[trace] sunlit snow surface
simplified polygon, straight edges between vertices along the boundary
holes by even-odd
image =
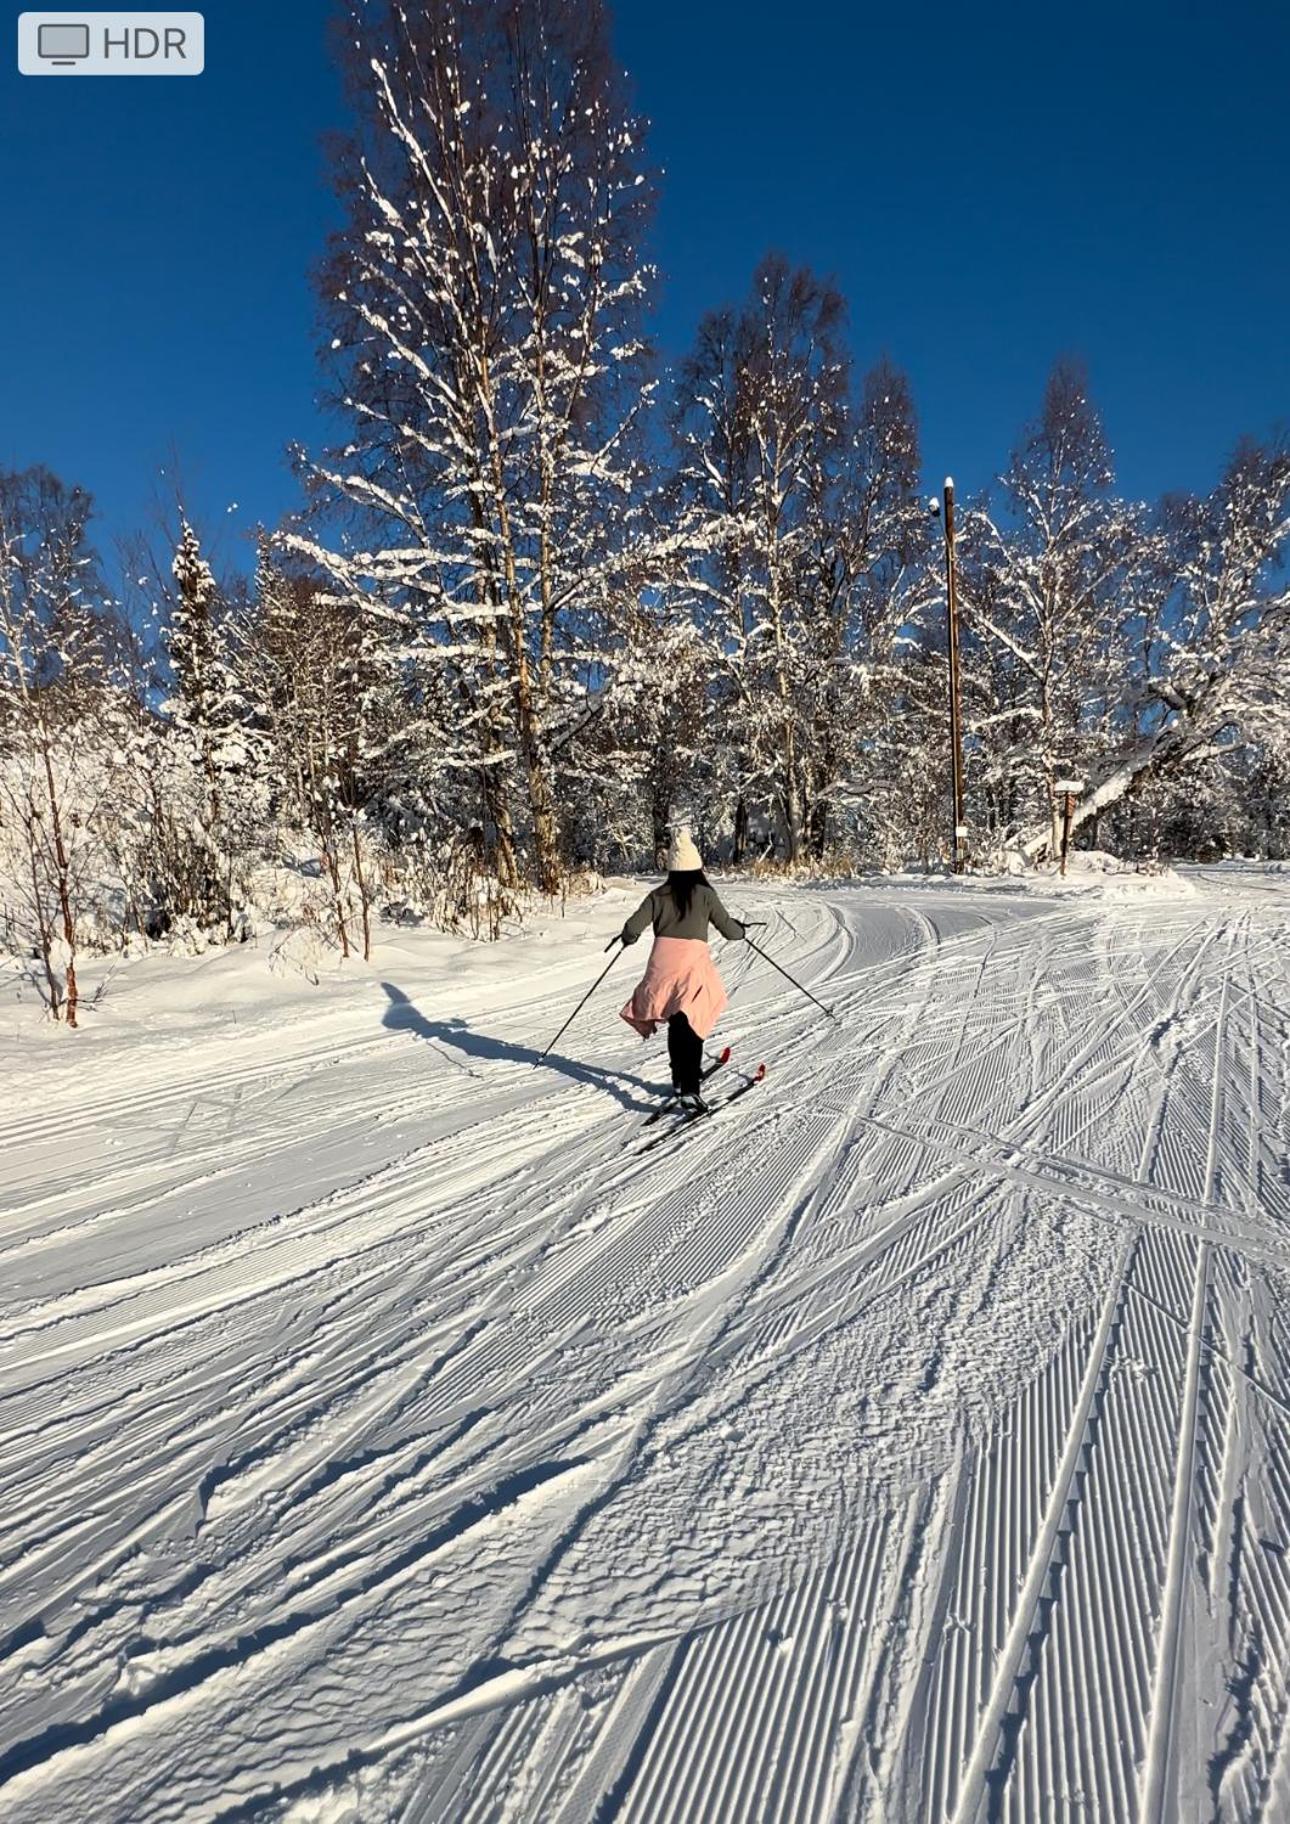
[[[224,1820],[580,1821],[1290,1818],[1290,872],[1228,866],[1125,892],[913,884],[728,891],[734,909],[770,920],[761,940],[840,1016],[830,1027],[766,965],[726,949],[732,1068],[768,1061],[768,1082],[679,1142],[639,1155],[642,1116],[667,1068],[614,1017],[644,950],[623,961],[546,1068],[532,1062],[587,984],[634,894],[624,889],[497,947],[385,936],[374,965],[314,984],[268,948],[130,964],[75,1039],[38,1024],[29,1002],[4,1013],[0,1182],[0,1816],[9,1824]]]

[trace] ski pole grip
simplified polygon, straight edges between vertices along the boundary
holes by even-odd
[[[622,942],[621,934],[617,934],[611,939],[609,944],[605,946],[603,954],[607,954],[617,944]]]

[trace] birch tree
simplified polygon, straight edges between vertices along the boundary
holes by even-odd
[[[554,753],[598,685],[610,613],[632,552],[638,492],[637,422],[649,390],[638,323],[650,276],[637,251],[651,192],[642,163],[642,127],[627,114],[601,0],[513,0],[484,8],[463,0],[420,0],[416,5],[358,4],[349,16],[348,63],[360,130],[336,158],[346,220],[324,278],[339,406],[354,422],[350,444],[314,471],[314,484],[353,509],[352,537],[340,552],[303,542],[345,587],[375,591],[402,623],[404,654],[443,673],[448,718],[437,739],[451,765],[477,782],[479,807],[497,842],[501,868],[514,872],[511,780],[519,782],[537,882],[554,892],[560,876],[561,838]]]
[[[87,533],[92,504],[85,491],[66,487],[45,469],[0,475],[0,815],[8,840],[4,846],[19,872],[15,885],[27,909],[29,939],[39,960],[52,1016],[76,1028],[80,1000],[77,969],[81,914],[98,883],[91,876],[97,828],[112,775],[103,755],[113,744],[118,711],[113,702],[113,658],[118,643],[109,601]]]

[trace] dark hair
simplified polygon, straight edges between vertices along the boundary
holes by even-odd
[[[684,919],[688,914],[693,894],[697,885],[709,885],[703,868],[691,870],[673,870],[669,872],[666,884],[680,917]]]

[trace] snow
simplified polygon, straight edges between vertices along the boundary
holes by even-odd
[[[1066,874],[1062,877],[1058,860],[1036,868],[1019,871],[1016,878],[1025,890],[1050,896],[1093,895],[1103,898],[1136,898],[1151,897],[1171,899],[1190,897],[1196,889],[1186,873],[1173,866],[1142,866],[1126,863],[1104,852],[1072,850],[1068,856]]]
[[[85,966],[83,1030],[41,1025],[13,967],[0,1006],[3,1301],[0,1305],[0,1807],[6,1824],[238,1819],[897,1819],[1288,1815],[1290,1774],[1283,1738],[1290,1656],[1290,1180],[1290,873],[1249,863],[1131,878],[1081,854],[1066,882],[896,879],[814,886],[726,883],[731,909],[770,921],[759,940],[841,1015],[832,1027],[747,949],[724,948],[732,1083],[764,1056],[768,1082],[675,1144],[638,1157],[639,1125],[667,1066],[615,1018],[643,953],[624,958],[544,1068],[534,1060],[603,964],[600,950],[644,888],[625,880],[488,947],[421,932],[379,932],[373,965],[294,964],[270,943]]]

